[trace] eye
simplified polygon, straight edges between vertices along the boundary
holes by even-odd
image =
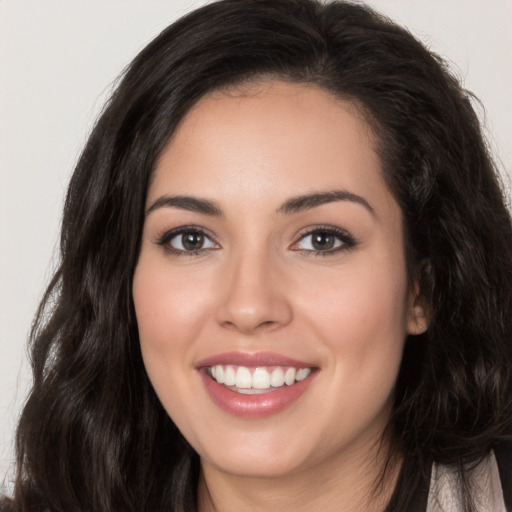
[[[164,233],[157,242],[159,245],[164,246],[167,251],[176,254],[197,254],[204,250],[217,249],[218,245],[203,231],[195,228],[180,228]]]
[[[347,250],[354,247],[356,243],[355,239],[347,232],[337,228],[330,227],[328,228],[320,228],[309,231],[301,236],[299,240],[290,249],[307,253],[314,253],[325,254],[337,252],[343,250]]]

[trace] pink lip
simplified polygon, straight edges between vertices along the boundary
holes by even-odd
[[[278,354],[266,352],[251,354],[240,352],[230,352],[210,357],[201,361],[196,365],[206,390],[214,403],[221,409],[231,415],[246,418],[261,418],[279,413],[298,399],[308,388],[319,371],[314,371],[305,379],[290,386],[284,386],[280,388],[275,388],[266,393],[251,395],[238,393],[216,382],[205,369],[218,364],[226,365],[230,364],[249,367],[268,366],[292,366],[296,368],[314,368],[313,364],[295,360]]]
[[[249,353],[243,352],[227,352],[214,355],[203,360],[196,364],[196,368],[208,367],[218,365],[235,365],[248,367],[277,366],[291,366],[297,368],[311,368],[315,366],[310,363],[297,360],[276,353],[268,352]]]

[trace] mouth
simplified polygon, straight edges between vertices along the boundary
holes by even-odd
[[[202,379],[205,388],[212,401],[225,412],[238,417],[253,418],[265,417],[280,412],[294,403],[308,388],[319,371],[318,367],[308,363],[294,360],[277,354],[269,353],[250,354],[234,352],[214,356],[199,363],[196,367]]]

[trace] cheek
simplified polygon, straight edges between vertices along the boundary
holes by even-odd
[[[318,338],[323,340],[326,357],[329,362],[326,366],[328,377],[336,390],[324,398],[325,410],[330,411],[337,421],[330,421],[331,425],[344,425],[347,431],[364,430],[365,425],[371,425],[376,418],[381,418],[382,424],[386,423],[401,360],[406,333],[406,277],[394,272],[394,266],[377,263],[360,269],[353,267],[345,275],[341,274],[330,283],[330,292],[324,295],[324,300],[316,302],[316,310],[309,317]],[[324,435],[338,436],[335,428]]]
[[[204,288],[197,285],[197,277],[193,273],[183,272],[170,272],[164,265],[152,264],[142,256],[134,275],[133,296],[138,325],[141,344],[143,352],[148,349],[162,351],[173,351],[187,345],[188,341],[194,339],[197,330],[202,323],[198,321],[208,313],[207,295]]]
[[[194,284],[194,280],[186,276],[188,272],[172,273],[157,260],[146,257],[142,254],[135,272],[133,284],[133,297],[138,326],[141,350],[146,371],[156,393],[167,412],[178,425],[186,427],[190,418],[198,420],[193,400],[185,399],[190,393],[190,384],[187,380],[187,376],[193,368],[195,346],[193,342],[197,337],[202,324],[198,317],[205,314],[205,296]]]
[[[405,333],[407,312],[407,282],[405,272],[399,272],[393,264],[372,260],[370,264],[351,265],[344,269],[326,274],[324,278],[317,276],[305,284],[304,288],[309,290],[309,294],[301,293],[306,299],[301,306],[305,309],[314,309],[314,315],[320,325],[338,332],[355,336],[359,333],[364,337],[366,332],[375,330],[390,334],[394,332],[401,335]]]
[[[179,397],[188,396],[188,390],[185,383],[188,375],[193,368],[195,357],[195,348],[194,341],[199,335],[203,322],[200,317],[205,315],[207,309],[205,296],[195,282],[194,277],[187,272],[172,272],[156,258],[146,257],[142,254],[135,272],[133,284],[133,297],[138,326],[141,351],[147,373],[155,391],[167,412],[176,421],[181,415],[194,416],[194,411],[189,409],[189,405],[192,401],[180,401]]]
[[[389,389],[393,386],[401,359],[406,334],[407,304],[407,280],[402,266],[397,266],[391,257],[388,261],[372,259],[372,264],[352,265],[323,281],[319,279],[308,283],[310,290],[314,290],[315,299],[303,302],[300,307],[311,328],[315,330],[318,337],[323,340],[327,357],[331,359],[333,371],[337,377],[345,382],[349,380],[357,381],[360,385],[359,389],[385,387]]]

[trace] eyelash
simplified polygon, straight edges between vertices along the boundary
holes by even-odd
[[[302,233],[297,241],[293,243],[290,249],[306,256],[326,256],[353,249],[358,243],[356,239],[348,232],[342,229],[331,226],[320,226],[311,228]],[[219,247],[204,247],[194,250],[179,249],[171,246],[171,241],[178,236],[186,234],[193,234],[201,236],[209,240],[211,244],[218,245],[210,234],[203,228],[195,226],[184,226],[167,231],[158,237],[156,244],[164,248],[166,253],[178,256],[197,256],[207,251],[216,249]],[[333,237],[339,241],[339,245],[327,250],[301,249],[292,248],[313,234],[322,234],[329,237]],[[181,244],[183,247],[183,240]]]

